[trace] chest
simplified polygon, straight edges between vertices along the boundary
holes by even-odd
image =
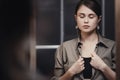
[[[91,53],[93,53],[95,51],[96,47],[96,43],[88,43],[81,45],[81,56],[84,57],[91,57]]]
[[[90,50],[88,51],[88,54],[86,50],[89,48],[91,49],[91,52],[94,51],[95,48],[96,48],[96,53],[108,66],[111,67],[112,63],[111,59],[113,58],[111,57],[111,49],[110,48],[105,48],[105,47],[103,47],[102,46],[100,47],[100,46],[97,46],[97,47],[95,46],[91,48],[91,47],[89,47],[89,46],[85,47],[85,49],[82,49],[82,48],[77,48],[77,49],[74,49],[72,50],[72,48],[66,51],[67,54],[67,60],[66,60],[66,63],[64,64],[64,68],[66,72],[78,59],[80,54],[84,55],[84,56],[88,56]],[[86,52],[85,54],[84,52]],[[84,50],[82,51],[82,50]],[[84,51],[84,52],[83,52]],[[81,52],[82,52],[82,53]],[[86,54],[87,53],[87,54]]]

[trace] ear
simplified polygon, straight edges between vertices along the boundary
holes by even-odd
[[[77,15],[74,15],[75,21],[77,21]]]
[[[98,23],[101,21],[102,17],[103,16],[99,16],[98,19]]]

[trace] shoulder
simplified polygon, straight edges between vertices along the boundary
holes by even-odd
[[[63,46],[65,47],[70,46],[76,46],[76,45],[78,42],[78,38],[76,38],[63,42]]]
[[[111,43],[109,42],[114,43],[115,43],[115,41],[107,38],[103,37],[104,41]]]
[[[78,38],[74,38],[74,39],[69,40],[62,43],[58,48],[69,48],[76,47],[76,46],[78,42]]]
[[[114,46],[115,45],[115,41],[104,37],[103,38],[104,43],[108,45],[109,46]]]

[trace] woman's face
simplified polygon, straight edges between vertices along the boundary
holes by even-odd
[[[78,9],[76,16],[75,14],[75,20],[76,18],[77,25],[81,32],[86,32],[87,33],[91,32],[96,31],[96,28],[100,20],[100,18],[98,18],[98,17],[95,12],[94,12],[90,9],[87,7],[83,5]]]

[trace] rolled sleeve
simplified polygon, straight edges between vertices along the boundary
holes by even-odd
[[[112,51],[112,70],[114,70],[115,72],[116,66],[116,60],[115,62],[116,59],[116,55],[115,57],[116,53],[116,48],[115,43],[114,43]]]
[[[54,73],[54,77],[58,77],[62,76],[65,72],[64,67],[65,62],[67,61],[65,47],[64,49],[63,45],[64,44],[60,45],[56,51],[55,56],[55,64]]]

